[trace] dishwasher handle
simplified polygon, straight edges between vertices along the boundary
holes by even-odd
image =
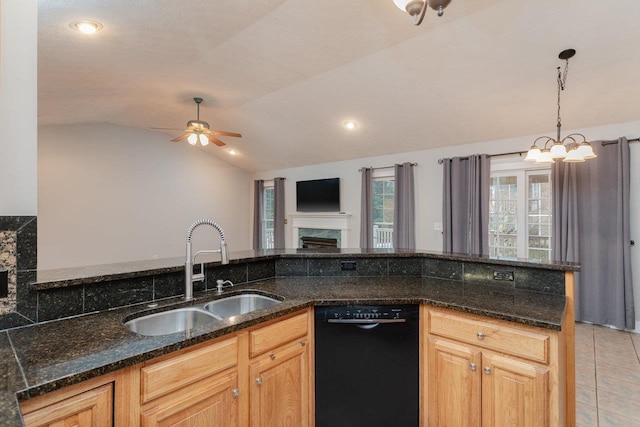
[[[407,319],[328,319],[327,322],[330,323],[345,324],[368,325],[386,324],[393,323],[406,323]]]

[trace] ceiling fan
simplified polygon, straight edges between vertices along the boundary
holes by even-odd
[[[150,127],[150,129],[173,130],[181,130],[186,133],[172,140],[172,142],[179,142],[186,139],[190,144],[195,146],[199,141],[202,146],[205,146],[212,142],[218,146],[223,146],[226,144],[214,135],[236,137],[241,137],[241,134],[237,133],[215,130],[211,130],[208,123],[200,120],[199,111],[200,104],[203,102],[203,98],[195,97],[194,100],[197,106],[197,119],[188,121],[185,129]]]

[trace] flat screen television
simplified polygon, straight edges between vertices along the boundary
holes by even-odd
[[[296,189],[297,211],[302,212],[340,212],[340,183],[339,178],[332,178],[328,179],[323,179],[303,181],[296,182]]]

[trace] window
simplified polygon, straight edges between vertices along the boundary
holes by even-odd
[[[498,162],[492,162],[490,197],[489,242],[490,256],[504,258],[521,258],[538,261],[551,261],[551,183],[549,167],[538,167],[529,165],[522,162]]]
[[[390,176],[388,171],[374,171],[373,184],[373,248],[393,248],[393,243],[394,206],[395,188],[395,178],[392,170]]]
[[[273,181],[269,183],[265,183],[264,189],[263,200],[264,209],[262,217],[263,219],[262,229],[263,233],[262,238],[262,247],[265,249],[274,249],[274,219],[275,215],[274,193]]]

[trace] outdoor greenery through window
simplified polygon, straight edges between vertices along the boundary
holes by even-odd
[[[518,164],[508,163],[502,163],[492,164],[490,195],[489,243],[490,251],[490,256],[504,258],[522,258],[537,261],[549,261],[551,257],[551,176],[549,167],[528,169]]]
[[[274,187],[265,185],[263,199],[264,203],[263,222],[263,226],[262,247],[265,249],[274,249]]]
[[[395,188],[395,180],[393,176],[373,177],[373,243],[375,248],[393,248],[393,243],[394,206]]]

